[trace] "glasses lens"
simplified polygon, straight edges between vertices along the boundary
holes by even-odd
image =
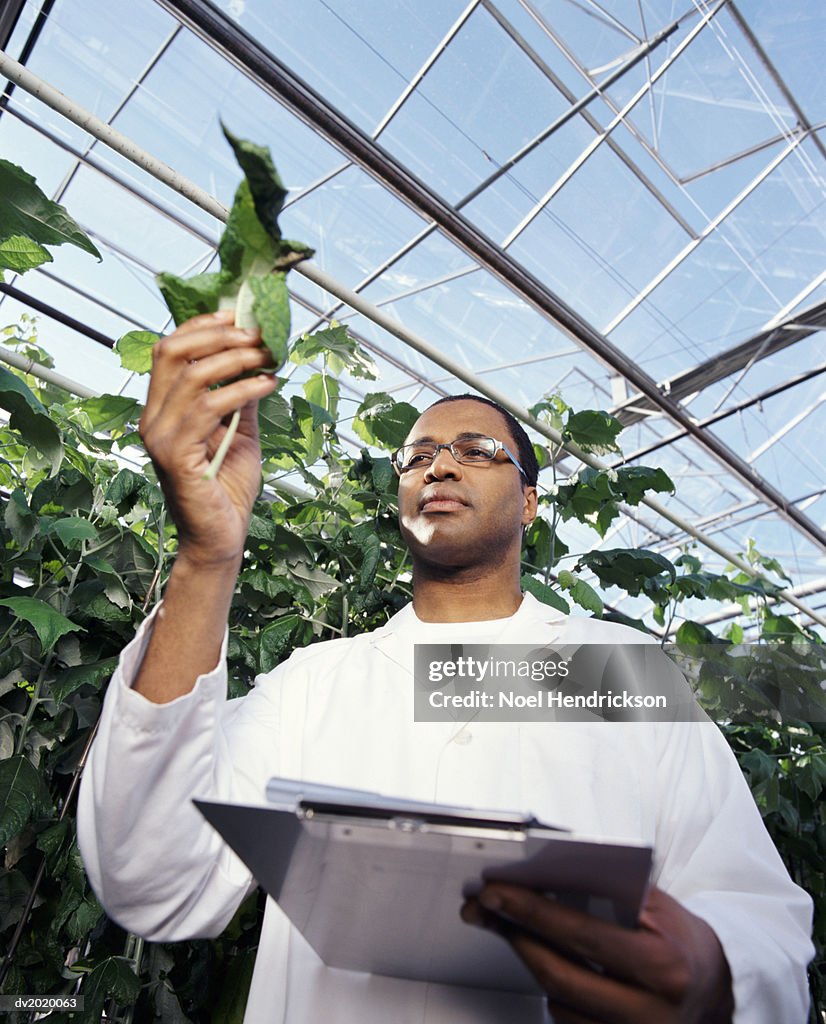
[[[480,462],[493,460],[496,453],[496,443],[494,439],[485,437],[478,438],[467,438],[458,440],[453,443],[453,448],[460,462]]]
[[[397,455],[397,464],[400,470],[429,465],[433,459],[436,448],[435,444],[423,442],[404,446],[399,449]]]

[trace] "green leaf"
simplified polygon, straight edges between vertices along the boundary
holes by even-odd
[[[38,835],[36,843],[37,848],[45,854],[49,862],[51,868],[53,868],[63,845],[68,836],[69,822],[65,819],[50,826]]]
[[[140,981],[134,972],[132,961],[120,956],[110,956],[94,967],[87,975],[83,984],[84,1006],[84,1018],[90,1021],[100,1021],[105,1004],[110,998],[122,1006],[129,1006],[134,1003],[139,994],[141,986]],[[75,964],[72,970],[77,972],[89,969],[83,961]]]
[[[26,548],[37,531],[38,525],[38,518],[30,509],[24,493],[20,488],[16,488],[11,494],[5,509],[4,522],[18,548],[22,550]]]
[[[23,381],[4,367],[0,367],[0,407],[10,412],[9,426],[21,434],[22,438],[43,454],[50,462],[52,475],[58,470],[63,456],[63,445],[60,433],[42,405]]]
[[[295,562],[287,562],[286,567],[290,576],[310,593],[311,597],[315,600],[340,586],[339,581],[322,570],[300,560]]]
[[[763,638],[789,640],[803,638],[803,634],[799,626],[789,617],[782,615],[767,614],[763,622],[761,632]]]
[[[352,530],[352,538],[357,545],[362,559],[359,571],[359,587],[364,590],[373,584],[381,559],[381,543],[372,523],[364,523]]]
[[[322,408],[330,414],[332,423],[336,420],[339,396],[339,384],[336,378],[327,373],[318,373],[311,376],[304,384],[303,388],[305,396],[310,403]]]
[[[45,248],[28,238],[20,235],[14,235],[0,242],[0,267],[8,269],[21,274],[45,263],[52,261],[52,256]]]
[[[115,350],[119,355],[122,367],[128,370],[142,374],[150,372],[152,364],[152,350],[159,337],[156,333],[149,331],[135,330],[124,335],[115,343]]]
[[[218,309],[218,302],[221,291],[227,280],[223,272],[205,273],[185,279],[169,273],[161,273],[156,276],[156,281],[176,324],[179,325],[197,315],[214,312]]]
[[[266,232],[274,239],[281,239],[281,234],[278,225],[278,218],[287,195],[287,191],[284,187],[273,163],[270,152],[267,148],[239,138],[231,133],[222,122],[221,127],[247,180],[258,220]]]
[[[69,548],[79,548],[84,540],[94,540],[98,538],[98,533],[94,526],[86,519],[74,516],[55,520],[49,527],[47,533],[55,535]]]
[[[563,432],[565,438],[573,441],[586,452],[601,454],[620,451],[616,438],[623,428],[623,424],[605,411],[588,410],[578,413],[570,412]]]
[[[617,485],[627,503],[633,505],[638,505],[647,491],[653,491],[659,493],[671,493],[675,492],[675,485],[663,469],[640,466],[624,466],[617,469]]]
[[[227,970],[226,976],[210,1018],[210,1024],[243,1024],[246,1006],[256,955],[256,950],[243,950],[232,957]]]
[[[236,280],[242,279],[248,272],[254,261],[259,258],[266,260],[268,270],[274,266],[276,255],[274,242],[259,220],[254,205],[248,182],[244,179],[237,189],[224,231],[220,240],[218,249],[222,270]]]
[[[69,668],[60,674],[57,679],[49,683],[49,690],[52,698],[57,705],[62,704],[68,696],[84,685],[91,685],[98,689],[113,675],[118,660],[115,656],[100,661],[86,663]]]
[[[17,924],[22,918],[31,888],[24,874],[18,870],[5,870],[0,872],[0,933],[3,933]],[[11,973],[6,976],[6,986],[10,985]],[[21,992],[23,988],[18,985],[13,991]],[[5,987],[4,992],[12,990]]]
[[[699,623],[689,620],[682,623],[678,629],[675,638],[678,644],[692,645],[699,644],[705,645],[718,643],[719,639],[705,626]]]
[[[298,615],[290,614],[279,617],[259,633],[259,672],[264,673],[268,672],[283,659],[290,650],[293,631],[302,621]]]
[[[105,394],[97,397],[85,399],[77,403],[76,407],[82,410],[89,418],[92,430],[96,432],[109,432],[122,429],[126,424],[136,422],[139,417],[142,406],[136,399],[123,396]]]
[[[118,472],[107,488],[105,494],[105,500],[114,505],[120,507],[126,503],[130,508],[149,486],[148,482],[144,476],[128,468],[124,468]]]
[[[601,586],[606,587],[614,585],[624,590],[631,596],[637,596],[643,589],[648,581],[662,576],[673,583],[676,578],[676,571],[672,563],[662,555],[646,549],[612,549],[592,551],[579,557],[576,569],[589,568],[597,575]]]
[[[368,444],[392,450],[402,445],[421,413],[407,402],[397,402],[385,393],[372,393],[367,395],[359,407],[352,425],[357,435]]]
[[[530,575],[523,574],[521,578],[521,586],[522,590],[530,593],[540,601],[567,615],[570,611],[570,605],[559,593]]]
[[[567,570],[562,570],[557,576],[561,587],[570,593],[575,603],[598,616],[602,616],[603,608],[603,603],[597,592],[585,581],[577,578],[574,574]]]
[[[290,325],[289,299],[286,284],[285,273],[273,272],[260,277],[250,277],[248,283],[254,296],[253,311],[261,331],[262,340],[272,354],[276,370],[280,369],[286,360]]]
[[[270,438],[279,437],[283,438],[290,435],[292,422],[290,408],[285,399],[277,392],[272,392],[259,402],[259,426],[263,444]]]
[[[68,214],[65,209],[48,198],[37,185],[35,179],[21,168],[4,159],[0,159],[0,194],[4,198],[0,208],[0,243],[16,236],[22,236],[42,245],[59,245],[67,243],[77,246],[101,260],[100,253],[88,237]]]
[[[0,600],[0,605],[9,608],[16,617],[25,621],[32,625],[38,635],[43,653],[50,650],[61,636],[71,631],[83,631],[83,627],[73,622],[40,599],[27,597],[15,597]]]
[[[295,343],[290,353],[290,359],[297,365],[303,365],[323,356],[331,372],[338,374],[346,370],[354,377],[373,380],[377,375],[377,369],[372,361],[349,334],[344,326],[336,325],[315,332],[311,335],[304,334]]]
[[[37,770],[27,758],[21,755],[16,755],[0,763],[0,848],[6,845],[12,838],[20,833],[31,820],[47,815],[52,810],[52,802],[43,780]]]

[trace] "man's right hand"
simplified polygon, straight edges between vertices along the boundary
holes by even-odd
[[[155,467],[173,519],[178,529],[179,556],[193,567],[211,568],[240,561],[252,507],[260,489],[261,461],[257,417],[257,403],[276,387],[273,376],[253,376],[235,380],[241,373],[272,366],[271,354],[261,345],[259,333],[234,328],[232,310],[193,318],[156,344],[147,403],[140,422],[140,432]],[[237,409],[241,409],[240,425],[215,480],[203,476],[226,430],[226,418]],[[213,387],[224,381],[233,381],[219,388]]]
[[[189,692],[199,677],[216,667],[245,542],[252,507],[261,486],[261,459],[257,421],[257,402],[275,389],[275,378],[261,375],[237,380],[239,374],[272,366],[271,354],[261,347],[258,333],[235,329],[231,312],[196,317],[156,344],[148,398],[139,430],[157,471],[171,514],[178,529],[179,549],[144,656],[133,683],[134,689],[153,702],[167,703]],[[226,419],[237,409],[241,410],[240,425],[215,480],[203,476],[226,431]]]

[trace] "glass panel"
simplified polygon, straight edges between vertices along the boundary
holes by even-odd
[[[483,9],[474,13],[382,136],[382,143],[447,199],[456,201],[513,155],[568,107],[568,103]]]
[[[170,270],[179,272],[204,257],[208,248],[199,240],[164,217],[157,215],[145,204],[95,171],[81,166],[63,198],[63,202],[75,218],[98,237],[123,249],[154,270]]]
[[[220,5],[260,42],[345,114],[368,132],[373,129],[458,16],[465,4],[455,2],[422,5],[408,0],[387,4],[379,0],[338,0],[334,5],[318,0],[304,0],[300,3],[272,3],[267,0],[224,0]]]
[[[128,30],[124,30],[124,6],[101,0],[86,0],[81,8],[67,0],[58,0],[28,61],[29,69],[57,88],[75,102],[105,120],[111,116],[134,82],[145,69],[176,24],[159,6],[146,0],[137,0],[131,6]],[[79,145],[85,145],[88,140],[84,132],[51,110],[33,110],[34,116],[40,116],[46,126]],[[19,88],[15,93],[16,102],[31,110],[33,102]]]
[[[237,164],[219,126],[221,118],[234,134],[271,147],[274,160],[287,189],[302,188],[342,161],[338,152],[239,72],[227,65],[217,54],[190,33],[181,33],[116,120],[118,129],[229,206],[240,176]]]
[[[540,215],[511,246],[509,251],[592,323],[604,323],[628,302],[642,285],[658,271],[665,254],[677,252],[686,240],[683,231],[643,187],[635,176],[608,150],[600,148],[562,189]]]

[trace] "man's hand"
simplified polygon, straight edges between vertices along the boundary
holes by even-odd
[[[261,459],[257,420],[258,401],[275,390],[274,378],[261,375],[235,380],[242,372],[259,370],[272,364],[269,352],[261,347],[258,333],[235,329],[231,312],[196,317],[156,344],[148,398],[139,428],[156,469],[178,532],[179,550],[165,590],[164,602],[132,687],[151,701],[163,704],[190,692],[198,677],[216,666],[247,534],[252,507],[261,486]],[[241,420],[218,475],[212,480],[203,476],[226,431],[225,418],[240,408]]]
[[[584,914],[528,889],[500,883],[490,883],[461,909],[464,921],[497,931],[509,942],[547,994],[549,1008],[556,1024],[730,1024],[733,1008],[730,972],[720,943],[710,926],[661,890],[652,887],[642,911],[637,929],[629,930]]]
[[[275,390],[275,379],[261,375],[235,380],[241,373],[273,365],[270,353],[261,346],[259,333],[234,328],[232,311],[195,317],[156,344],[147,403],[140,422],[140,433],[157,471],[172,516],[179,531],[179,557],[196,566],[211,567],[238,560],[242,554],[251,510],[260,488],[261,462],[257,420],[257,401]],[[216,480],[204,479],[204,474],[226,430],[225,417],[240,408],[241,422]],[[218,389],[213,386],[225,381],[234,381]]]

